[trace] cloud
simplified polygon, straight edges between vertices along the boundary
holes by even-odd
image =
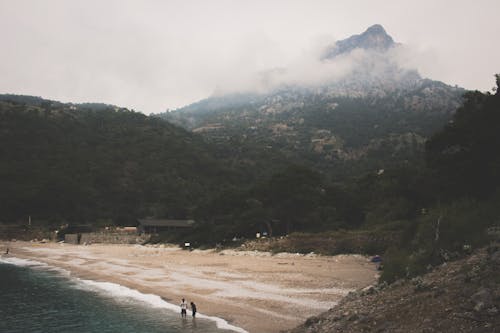
[[[273,63],[269,61],[270,67],[264,68],[257,66],[254,62],[233,64],[236,66],[227,70],[228,76],[220,77],[214,94],[218,95],[239,92],[247,92],[266,93],[282,86],[314,86],[342,78],[350,73],[354,64],[353,58],[349,57],[340,57],[334,61],[322,61],[321,56],[327,44],[317,44],[312,47],[288,59],[287,63],[279,62],[273,67]]]
[[[374,23],[381,23],[396,40],[409,44],[413,50],[393,56],[403,67],[418,68],[423,76],[478,89],[490,88],[493,84],[492,74],[497,70],[500,51],[495,38],[499,27],[496,14],[500,5],[494,0],[448,4],[434,1],[407,3],[391,0],[382,4],[367,0],[343,1],[318,0],[313,3],[297,0],[255,1],[247,2],[224,0],[203,1],[187,0],[158,1],[112,0],[105,1],[27,0],[12,1],[0,0],[0,37],[2,41],[0,68],[0,92],[36,95],[68,102],[98,101],[132,108],[148,113],[182,106],[206,97],[215,92],[249,90],[266,91],[282,84],[320,84],[331,79],[339,79],[356,70],[361,58],[370,56],[354,53],[351,57],[327,63],[321,62],[318,52],[336,38],[344,38],[362,31]],[[441,13],[447,11],[447,19],[443,20]]]
[[[322,39],[294,58],[290,59],[288,63],[280,67],[257,71],[251,66],[243,66],[228,71],[231,75],[223,77],[214,93],[216,95],[247,92],[256,93],[268,93],[274,90],[288,86],[307,88],[313,88],[334,84],[345,79],[354,80],[371,80],[375,79],[396,81],[410,71],[416,72],[424,63],[431,63],[431,53],[416,52],[413,48],[399,44],[385,52],[362,49],[355,49],[348,53],[339,55],[332,59],[322,60],[325,50],[334,43]]]

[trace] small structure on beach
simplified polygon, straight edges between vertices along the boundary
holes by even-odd
[[[143,244],[149,240],[149,235],[140,235],[136,227],[120,227],[112,228],[108,227],[98,230],[93,230],[87,227],[77,226],[65,226],[64,228],[59,230],[58,235],[64,242],[72,244],[84,244],[89,245],[94,243],[115,244]]]
[[[151,234],[155,234],[164,231],[183,229],[190,228],[194,226],[195,222],[194,220],[167,219],[138,219],[138,230],[142,233]]]

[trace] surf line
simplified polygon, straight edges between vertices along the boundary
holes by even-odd
[[[158,295],[141,293],[140,291],[126,287],[122,285],[110,282],[102,282],[80,278],[72,276],[68,270],[57,267],[53,267],[43,262],[9,256],[8,259],[4,257],[0,258],[0,263],[12,264],[18,266],[34,268],[41,268],[58,272],[63,274],[72,279],[81,285],[86,287],[92,290],[110,294],[113,296],[127,298],[132,298],[140,301],[152,307],[158,308],[162,308],[177,312],[179,306],[166,301]],[[239,327],[230,324],[222,318],[202,314],[198,312],[196,317],[206,319],[216,323],[217,328],[226,330],[230,330],[239,333],[249,333],[249,332]]]

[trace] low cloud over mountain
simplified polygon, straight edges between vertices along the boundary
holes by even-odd
[[[400,84],[401,80],[406,82],[410,77],[413,81],[421,78],[416,69],[415,53],[407,47],[394,41],[381,25],[375,24],[362,33],[333,43],[320,42],[284,66],[255,73],[236,73],[221,81],[214,95],[219,96],[234,93],[267,93],[287,87],[304,88],[315,88],[326,85],[332,87],[339,83],[345,84],[354,81],[359,82],[363,81],[371,85],[394,83]]]

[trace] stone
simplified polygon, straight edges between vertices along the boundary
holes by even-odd
[[[320,320],[320,318],[318,317],[313,317],[315,316],[308,318],[305,323],[305,326],[308,327],[313,325],[314,324],[319,322]]]
[[[497,316],[499,311],[498,310],[495,306],[491,307],[487,309],[487,314],[491,316]]]
[[[491,262],[492,262],[497,265],[500,265],[500,250],[498,251],[497,251],[491,254],[489,258]]]
[[[471,300],[474,304],[473,307],[476,312],[479,312],[487,309],[493,306],[492,293],[488,288],[480,288],[478,291],[471,296]]]

